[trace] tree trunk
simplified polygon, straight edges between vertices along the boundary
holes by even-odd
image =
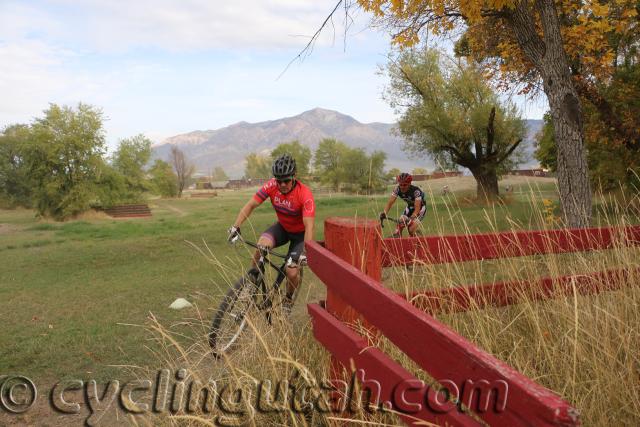
[[[544,87],[548,98],[554,125],[554,132],[557,148],[557,171],[559,192],[565,218],[569,227],[589,227],[591,218],[591,192],[582,125],[582,115],[580,102],[570,81],[568,83],[550,76],[545,80]],[[548,85],[547,81],[553,83]]]
[[[480,168],[478,169],[472,169],[471,171],[477,183],[477,199],[481,201],[490,202],[497,200],[499,196],[498,180],[495,168],[488,169],[484,168]]]
[[[553,0],[537,0],[533,2],[522,0],[516,6],[507,20],[515,34],[524,53],[532,62],[540,73],[549,103],[553,120],[557,150],[557,170],[560,199],[568,227],[586,227],[590,225],[591,217],[591,194],[583,129],[581,105],[574,85],[571,79],[569,66],[560,32],[560,25]],[[536,32],[534,15],[530,3],[535,3],[535,10],[539,13],[543,34],[543,39]]]

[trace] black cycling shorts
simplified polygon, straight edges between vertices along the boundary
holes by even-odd
[[[421,222],[425,216],[426,214],[426,204],[422,206],[422,207],[418,213],[416,219]],[[408,217],[410,217],[414,212],[414,208],[412,205],[411,207],[407,206],[402,214]]]
[[[289,248],[287,254],[287,259],[290,255],[293,261],[297,262],[304,249],[304,232],[294,233],[287,232],[279,222],[276,222],[262,233],[261,237],[265,237],[273,242],[275,248],[279,247],[289,242],[290,242]]]

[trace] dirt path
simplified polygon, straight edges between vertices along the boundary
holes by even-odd
[[[18,227],[17,227],[13,225],[4,223],[0,223],[0,235],[13,233],[14,232],[18,230]]]
[[[168,203],[158,203],[157,205],[158,207],[167,209],[175,213],[180,217],[183,217],[187,215],[187,212],[183,211],[183,210],[172,205]]]

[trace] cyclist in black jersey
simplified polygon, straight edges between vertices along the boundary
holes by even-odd
[[[396,228],[393,237],[400,237],[403,229],[406,225],[410,236],[415,236],[417,228],[424,217],[426,212],[425,194],[420,188],[411,184],[412,180],[412,176],[408,173],[401,173],[397,178],[398,185],[392,193],[383,212],[380,213],[380,220],[385,219],[387,213],[395,202],[398,196],[408,204],[400,218],[400,222]]]

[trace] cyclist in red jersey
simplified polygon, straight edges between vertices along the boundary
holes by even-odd
[[[302,264],[306,262],[304,243],[312,240],[314,231],[315,203],[311,190],[301,182],[296,179],[296,162],[289,154],[284,154],[275,160],[272,167],[273,178],[266,182],[245,205],[239,213],[233,225],[228,231],[230,241],[240,234],[240,226],[251,215],[252,211],[269,198],[279,220],[263,232],[258,241],[258,245],[270,248],[278,247],[290,242],[287,258],[291,257],[296,264]],[[292,302],[292,298],[299,283],[299,268],[295,265],[286,268],[287,284],[287,301]],[[260,251],[255,251],[254,260],[258,259]]]

